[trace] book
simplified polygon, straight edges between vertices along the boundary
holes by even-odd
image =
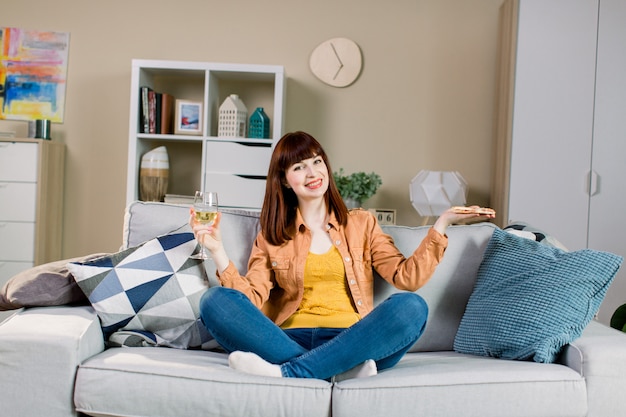
[[[139,102],[139,133],[162,134],[170,134],[174,133],[174,116],[175,98],[171,95],[167,93],[156,92],[152,88],[145,86],[140,87]]]
[[[164,202],[166,203],[173,204],[178,204],[193,205],[194,201],[194,196],[189,195],[167,194],[166,194],[164,198]]]
[[[158,134],[162,134],[161,130],[162,108],[162,93],[156,92],[155,95],[155,131],[154,133]]]
[[[174,96],[166,93],[162,93],[161,102],[160,123],[161,121],[160,129],[161,134],[174,134],[174,112],[175,100]]]
[[[139,125],[139,133],[149,133],[149,94],[150,88],[146,86],[142,86],[140,89],[140,94]]]
[[[150,133],[152,134],[156,133],[156,94],[154,90],[149,90],[148,94],[149,114],[149,130],[145,133]]]

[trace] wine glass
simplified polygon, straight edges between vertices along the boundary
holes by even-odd
[[[194,201],[195,221],[202,224],[210,225],[214,223],[217,216],[218,204],[218,197],[216,192],[206,192],[196,191]],[[204,260],[209,259],[206,249],[202,244],[202,242],[199,242],[201,248],[199,253],[191,256],[191,258]]]

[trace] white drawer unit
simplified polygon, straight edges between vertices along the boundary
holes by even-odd
[[[0,208],[0,221],[22,221],[35,222],[36,216],[37,182],[24,183],[12,182],[6,182],[0,181]],[[19,202],[19,204],[9,204],[9,202]]]
[[[38,152],[39,146],[35,143],[0,142],[0,180],[4,181],[23,182],[36,182],[37,178]]]
[[[35,222],[0,222],[0,257],[5,261],[34,262],[35,252],[34,254],[35,240]]]
[[[64,147],[61,143],[37,139],[0,139],[0,283],[4,284],[13,275],[32,266],[61,259],[62,237],[62,218]]]
[[[266,180],[272,149],[269,145],[257,145],[246,143],[211,141],[206,141],[206,160],[204,184],[204,190],[218,192],[221,206],[228,207],[258,208],[262,206],[265,190]]]
[[[217,173],[213,173],[207,172],[205,189],[208,191],[214,191],[218,193],[220,205],[224,207],[258,208],[262,206],[265,190],[266,180],[266,176],[241,175]]]
[[[206,146],[206,171],[229,173],[241,175],[261,175],[266,176],[268,171],[271,154],[273,149],[269,145],[232,142],[207,141]]]

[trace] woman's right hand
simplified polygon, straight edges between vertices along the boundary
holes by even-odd
[[[195,212],[192,206],[190,209],[190,213],[189,224],[197,241],[209,251],[213,254],[223,249],[219,225],[221,218],[221,214],[219,211],[215,220],[212,224],[203,224],[195,221]]]
[[[220,229],[221,212],[218,212],[214,223],[210,225],[202,224],[195,221],[195,213],[192,206],[190,209],[190,215],[189,224],[194,234],[197,241],[207,249],[210,253],[217,270],[220,273],[224,271],[228,266],[230,261],[223,247]]]

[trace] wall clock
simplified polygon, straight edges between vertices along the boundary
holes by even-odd
[[[327,84],[336,87],[345,87],[351,85],[359,77],[362,67],[362,55],[359,46],[353,41],[349,39],[340,37],[327,40],[318,45],[313,51],[310,57],[309,63],[311,71],[318,79]]]

